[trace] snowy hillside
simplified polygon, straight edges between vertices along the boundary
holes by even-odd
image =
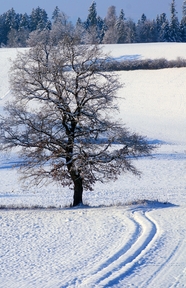
[[[122,175],[117,181],[106,184],[96,184],[94,192],[84,191],[84,197],[85,207],[70,209],[64,207],[72,202],[72,191],[54,185],[50,185],[39,188],[23,185],[19,182],[16,168],[10,169],[18,160],[15,152],[9,155],[0,154],[0,205],[24,207],[41,206],[45,207],[54,206],[59,208],[17,210],[1,209],[0,214],[1,231],[0,274],[0,288],[35,287],[39,288],[78,287],[84,288],[103,287],[133,287],[174,288],[186,287],[186,151],[186,68],[161,69],[148,71],[144,70],[119,72],[118,76],[121,82],[125,84],[119,92],[119,102],[120,112],[117,116],[132,130],[147,136],[150,142],[162,145],[154,153],[153,158],[140,158],[135,165],[143,172],[140,179],[128,174]],[[180,43],[157,43],[148,44],[105,45],[104,49],[116,58],[139,59],[164,57],[170,60],[180,57],[186,58],[186,44]],[[17,49],[0,49],[0,109],[2,113],[4,102],[12,98],[8,82],[8,73],[10,66],[9,58],[15,59]]]

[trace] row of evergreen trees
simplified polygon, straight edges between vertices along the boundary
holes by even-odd
[[[175,5],[175,0],[172,0],[171,7],[171,16],[169,20],[165,13],[160,14],[155,19],[151,20],[147,19],[146,15],[142,14],[141,19],[136,23],[131,19],[126,19],[123,9],[120,12],[118,17],[117,15],[115,6],[109,6],[106,17],[103,20],[97,13],[95,1],[91,4],[86,21],[82,21],[79,17],[78,19],[75,25],[74,25],[69,21],[67,16],[56,7],[52,15],[52,19],[50,20],[45,10],[40,8],[33,9],[31,15],[26,14],[17,14],[13,8],[0,16],[0,43],[1,47],[5,46],[10,47],[25,47],[31,43],[28,39],[34,39],[33,34],[35,35],[44,30],[51,31],[54,39],[55,37],[57,42],[63,37],[65,32],[72,33],[78,33],[81,43],[128,43],[161,42],[186,42],[186,0],[183,1],[182,14],[182,20],[179,22]]]

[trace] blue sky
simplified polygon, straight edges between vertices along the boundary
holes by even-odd
[[[50,18],[55,7],[57,6],[64,12],[68,15],[73,22],[77,22],[76,21],[79,16],[83,20],[85,20],[88,13],[88,9],[93,1],[91,0],[34,0],[30,1],[22,0],[1,0],[0,7],[0,15],[13,7],[17,13],[22,13],[26,12],[30,14],[33,8],[40,7],[45,9],[48,14],[49,18]],[[156,18],[157,14],[166,13],[169,18],[170,14],[170,5],[173,0],[96,0],[97,7],[97,11],[100,16],[103,17],[106,15],[108,7],[112,5],[116,6],[117,10],[117,14],[123,7],[125,14],[126,18],[131,18],[136,21],[140,18],[143,12],[150,20]],[[182,13],[181,14],[182,8],[183,0],[176,0],[176,9],[178,12],[179,19],[181,17]]]

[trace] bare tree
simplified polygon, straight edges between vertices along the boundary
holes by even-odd
[[[30,33],[29,32],[29,37],[27,41],[27,46],[29,47],[33,47],[38,45],[38,43],[43,46],[48,46],[51,42],[51,31],[46,29],[42,30],[35,30]]]
[[[52,25],[52,27],[50,35],[50,39],[51,39],[53,44],[56,45],[57,45],[58,42],[62,40],[64,36],[68,33],[70,35],[71,35],[74,29],[73,25],[72,24],[68,19],[68,16],[63,12],[59,12],[57,16],[56,16]]]
[[[51,45],[46,46],[41,43],[26,52],[18,54],[17,58],[13,64],[11,76],[11,88],[15,98],[5,106],[5,116],[1,118],[1,138],[3,143],[0,148],[5,150],[20,146],[20,156],[24,163],[22,167],[25,177],[33,178],[36,184],[42,183],[48,180],[55,180],[64,185],[74,185],[74,195],[73,206],[82,203],[83,189],[92,189],[96,181],[115,180],[121,172],[130,171],[135,174],[139,173],[131,162],[133,158],[150,154],[153,147],[148,144],[144,137],[131,133],[120,123],[114,120],[117,109],[117,90],[122,87],[118,80],[118,76],[111,72],[103,71],[108,57],[102,53],[99,46],[89,46],[77,45],[75,38],[65,37],[57,46]]]
[[[10,47],[26,47],[27,45],[27,40],[29,36],[29,32],[28,29],[20,28],[22,29],[17,30],[12,28],[9,32],[8,35],[8,39],[7,46]]]

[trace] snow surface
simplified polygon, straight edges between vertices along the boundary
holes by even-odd
[[[94,192],[84,192],[84,201],[87,206],[70,209],[64,207],[72,202],[72,191],[51,184],[40,189],[21,184],[18,180],[17,168],[10,168],[18,163],[18,159],[15,152],[9,155],[0,154],[0,205],[23,207],[44,206],[48,209],[0,209],[1,230],[0,261],[0,288],[33,288],[92,287],[135,287],[174,288],[186,287],[186,81],[186,68],[174,68],[151,71],[137,71],[119,72],[118,76],[125,85],[119,92],[119,101],[120,113],[118,117],[131,129],[147,136],[150,142],[162,145],[154,153],[152,158],[140,158],[135,165],[143,172],[140,179],[128,174],[121,176],[116,182],[105,184],[96,184]],[[136,54],[140,58],[156,58],[165,57],[169,59],[186,56],[186,44],[170,43],[155,43],[157,44],[109,45],[104,46],[105,51],[112,50],[113,57],[129,57]],[[10,65],[8,58],[14,59],[17,49],[0,49],[0,61],[2,69],[0,71],[0,112],[7,99],[11,99],[11,94],[8,83],[8,73]],[[53,210],[52,206],[58,207]]]

